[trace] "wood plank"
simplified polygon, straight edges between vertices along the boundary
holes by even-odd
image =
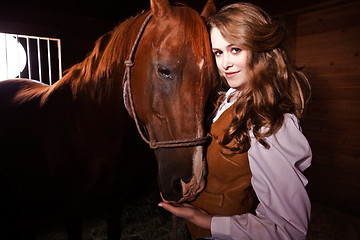
[[[322,163],[316,162],[316,159],[314,159],[309,169],[306,173],[310,181],[316,182],[316,184],[324,187],[327,186],[332,188],[332,190],[342,191],[346,192],[351,190],[349,189],[358,189],[357,194],[360,194],[360,174],[351,175],[347,170],[344,170],[331,166],[327,163]],[[322,176],[317,173],[321,172]],[[334,195],[337,195],[336,191]]]
[[[352,28],[342,29],[330,32],[324,32],[324,33],[308,35],[303,37],[297,37],[292,43],[292,53],[295,59],[302,58],[310,56],[315,56],[321,54],[341,54],[348,53],[352,54],[359,53],[360,49],[360,27],[354,27]]]
[[[360,5],[360,1],[358,0],[356,1],[346,1],[340,2],[334,6],[327,7],[312,11],[301,13],[302,12],[292,14],[292,16],[296,18],[297,20],[297,25],[306,24],[312,24],[318,20],[320,18],[324,20],[331,19],[341,19],[349,17],[347,16],[357,15],[360,11],[359,9]]]
[[[359,169],[353,167],[357,164],[358,161],[359,151],[354,155],[350,155],[346,153],[341,154],[335,151],[330,150],[332,147],[327,146],[317,147],[317,145],[312,145],[313,158],[316,163],[326,164],[337,169],[340,169],[347,172],[351,175],[358,175],[359,173]]]
[[[360,35],[359,30],[359,25],[355,25],[350,27],[344,28],[335,29],[335,30],[318,33],[314,33],[309,35],[303,36],[295,36],[296,40],[294,43],[298,46],[301,47],[315,45],[319,43],[326,44],[330,42],[339,42],[342,40],[346,40],[351,41],[356,40],[359,35]],[[348,42],[344,42],[340,45],[349,45]],[[353,45],[359,45],[357,44],[350,44]],[[331,46],[334,47],[338,47],[336,46]]]
[[[311,177],[308,185],[307,190],[310,197],[311,201],[322,201],[328,204],[335,205],[339,210],[352,212],[350,213],[355,214],[360,213],[360,207],[358,202],[359,196],[358,191],[359,193],[359,187],[348,187],[345,182],[342,187],[335,188],[329,184],[321,184],[327,179],[311,179]]]
[[[337,131],[331,132],[326,132],[315,129],[311,129],[307,128],[305,135],[308,140],[310,144],[315,143],[320,144],[324,144],[324,146],[341,145],[347,145],[349,148],[358,149],[360,148],[360,144],[358,140],[358,135],[352,134],[354,135],[342,133],[341,135],[336,132]]]
[[[324,20],[324,18],[319,17],[315,20],[306,24],[298,23],[297,24],[295,28],[291,30],[290,36],[296,36],[300,37],[326,32],[332,31],[340,29],[344,29],[360,25],[360,18],[358,14],[360,14],[360,13],[355,13],[355,14],[347,16],[346,18],[341,18],[328,20]]]
[[[354,101],[328,101],[330,102],[311,101],[308,105],[306,111],[305,119],[309,120],[310,119],[324,119],[327,121],[338,121],[346,119],[347,120],[352,120],[359,123],[360,121],[360,102]]]
[[[356,88],[360,87],[360,75],[351,73],[347,74],[333,74],[331,75],[327,73],[323,73],[325,74],[318,74],[314,75],[308,74],[308,78],[310,82],[311,87],[314,88],[320,88],[324,86],[328,88],[336,88],[334,89],[343,88]],[[348,75],[351,74],[353,75]]]
[[[343,67],[337,66],[307,66],[303,69],[302,69],[304,73],[308,78],[312,87],[315,88],[320,88],[325,86],[328,87],[337,88],[356,87],[360,86],[360,64],[352,65],[354,64],[349,64]]]
[[[323,114],[313,113],[309,113],[306,117],[306,121],[304,121],[305,126],[307,131],[315,130],[328,131],[333,133],[342,134],[348,133],[349,134],[360,134],[360,130],[356,128],[359,124],[360,116],[357,114],[352,115],[351,113],[347,114],[329,114],[327,113]]]
[[[304,130],[309,131],[316,130],[329,131],[333,133],[337,133],[340,134],[343,132],[355,132],[359,133],[359,130],[355,130],[356,126],[357,128],[359,124],[359,117],[355,115],[348,117],[348,114],[344,117],[325,114],[327,115],[315,114],[309,114],[306,116],[306,120],[304,120]],[[342,113],[338,114],[339,115]]]
[[[360,179],[356,178],[354,182],[344,181],[342,174],[344,173],[339,173],[335,170],[331,172],[327,171],[324,176],[320,176],[315,173],[316,172],[322,171],[327,168],[324,165],[315,169],[313,165],[311,170],[311,172],[309,168],[309,174],[307,174],[309,182],[308,188],[312,188],[316,187],[318,189],[323,189],[318,194],[325,195],[328,197],[332,197],[337,199],[337,201],[344,201],[348,203],[354,202],[358,202],[358,199],[354,200],[355,195],[359,196],[360,188],[359,184],[354,184],[355,181],[359,181]],[[335,181],[328,181],[332,179]],[[314,174],[311,173],[314,172]]]
[[[312,88],[312,95],[311,97],[312,101],[331,101],[335,99],[343,101],[360,101],[360,87],[342,88],[329,88],[326,87],[322,88]]]
[[[340,53],[331,53],[327,52],[314,54],[312,53],[306,54],[304,50],[303,52],[298,51],[297,55],[293,62],[296,66],[308,68],[328,67],[336,68],[351,67],[355,68],[356,66],[360,66],[360,45],[359,49],[348,52],[343,51]],[[356,71],[358,74],[360,71],[358,68]],[[317,50],[313,51],[317,53]]]
[[[360,26],[360,1],[354,1],[354,2],[342,4],[337,6],[325,9],[319,11],[302,14],[292,16],[294,22],[295,20],[296,28],[292,31],[295,31],[296,36],[303,36],[311,34],[332,31],[336,29],[340,29],[349,27],[354,26]]]
[[[360,135],[360,129],[356,128],[356,126],[358,126],[359,121],[356,121],[360,118],[354,114],[352,122],[350,118],[342,117],[341,116],[336,118],[335,117],[330,115],[308,114],[306,117],[306,121],[304,121],[305,127],[307,132],[312,131],[318,131],[327,132],[340,135]]]
[[[333,111],[339,114],[350,113],[348,114],[353,114],[355,115],[360,114],[360,102],[358,101],[346,101],[335,99],[334,99],[330,101],[312,101],[308,104],[308,108],[312,109],[312,111]],[[308,110],[307,111],[305,116],[305,120],[307,118]]]
[[[354,164],[348,167],[357,171],[358,171],[358,169],[353,167],[358,164],[358,160],[360,155],[360,149],[351,148],[346,145],[333,145],[335,144],[325,145],[324,144],[317,142],[312,142],[311,145],[311,150],[312,148],[314,154],[322,155],[325,154],[333,155],[339,158],[341,160],[343,156],[346,160],[346,163]],[[316,160],[319,161],[321,160]]]
[[[315,66],[317,67],[311,66],[307,67],[303,69],[304,73],[307,74],[317,75],[321,75],[338,76],[338,75],[343,76],[347,75],[354,76],[359,76],[360,78],[360,69],[358,64],[352,65],[354,64],[347,64],[349,65],[339,67],[335,67],[330,65],[322,66]]]
[[[312,136],[310,136],[309,131],[305,131],[304,134],[310,144],[310,146],[320,146],[330,148],[330,147],[334,149],[335,152],[335,149],[340,151],[341,150],[348,150],[349,152],[349,156],[354,156],[358,159],[359,157],[359,148],[360,147],[356,146],[347,145],[342,142],[332,142],[328,139],[324,138],[327,137],[325,134],[320,133],[318,138],[317,139]],[[355,168],[359,165],[359,161],[357,160],[355,165],[351,167]],[[322,135],[322,139],[321,137]]]

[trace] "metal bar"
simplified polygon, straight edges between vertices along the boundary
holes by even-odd
[[[49,78],[49,85],[53,84],[52,83],[52,79],[51,68],[51,56],[50,41],[51,40],[47,39],[48,60],[48,64]]]
[[[27,49],[27,57],[28,73],[29,79],[31,79],[31,67],[30,54],[30,50],[29,37],[26,37]]]
[[[37,38],[38,55],[38,63],[39,67],[38,65],[39,73],[39,81],[42,82],[42,78],[41,63],[40,48],[40,38]]]
[[[60,39],[57,39],[58,54],[59,70],[59,79],[63,78],[62,77],[62,65],[61,50],[61,44]]]
[[[9,78],[8,73],[8,60],[7,45],[7,35],[4,35],[5,55],[5,64],[6,78]]]
[[[17,55],[18,69],[17,68],[19,78],[21,78],[21,74],[20,67],[21,63],[20,65],[20,60],[19,45],[19,40],[18,35],[15,35],[16,43]]]

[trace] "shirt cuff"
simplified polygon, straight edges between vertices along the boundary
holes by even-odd
[[[231,217],[227,216],[213,216],[211,222],[211,233],[213,238],[218,239],[224,239],[222,240],[230,239],[230,233]]]

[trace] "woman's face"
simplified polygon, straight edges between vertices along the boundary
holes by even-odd
[[[248,81],[248,67],[247,60],[250,55],[250,51],[241,49],[239,46],[230,43],[223,37],[218,28],[212,28],[210,32],[211,41],[212,45],[212,50],[215,56],[217,66],[221,75],[222,75],[226,78],[228,85],[232,88],[237,88],[239,87]]]

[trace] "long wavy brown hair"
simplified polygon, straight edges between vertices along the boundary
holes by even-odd
[[[237,153],[248,151],[250,147],[250,139],[249,132],[252,128],[255,137],[264,147],[269,148],[269,144],[266,142],[265,138],[277,132],[281,127],[283,123],[285,113],[292,113],[299,119],[301,119],[304,109],[310,97],[311,91],[310,85],[308,80],[301,70],[296,68],[291,61],[284,47],[286,32],[282,25],[273,19],[259,7],[248,3],[235,3],[224,7],[208,21],[209,29],[217,27],[227,41],[251,52],[248,62],[249,79],[246,85],[241,87],[241,96],[236,102],[234,106],[235,115],[229,127],[225,131],[224,139],[219,143]],[[265,131],[261,128],[266,127]]]

